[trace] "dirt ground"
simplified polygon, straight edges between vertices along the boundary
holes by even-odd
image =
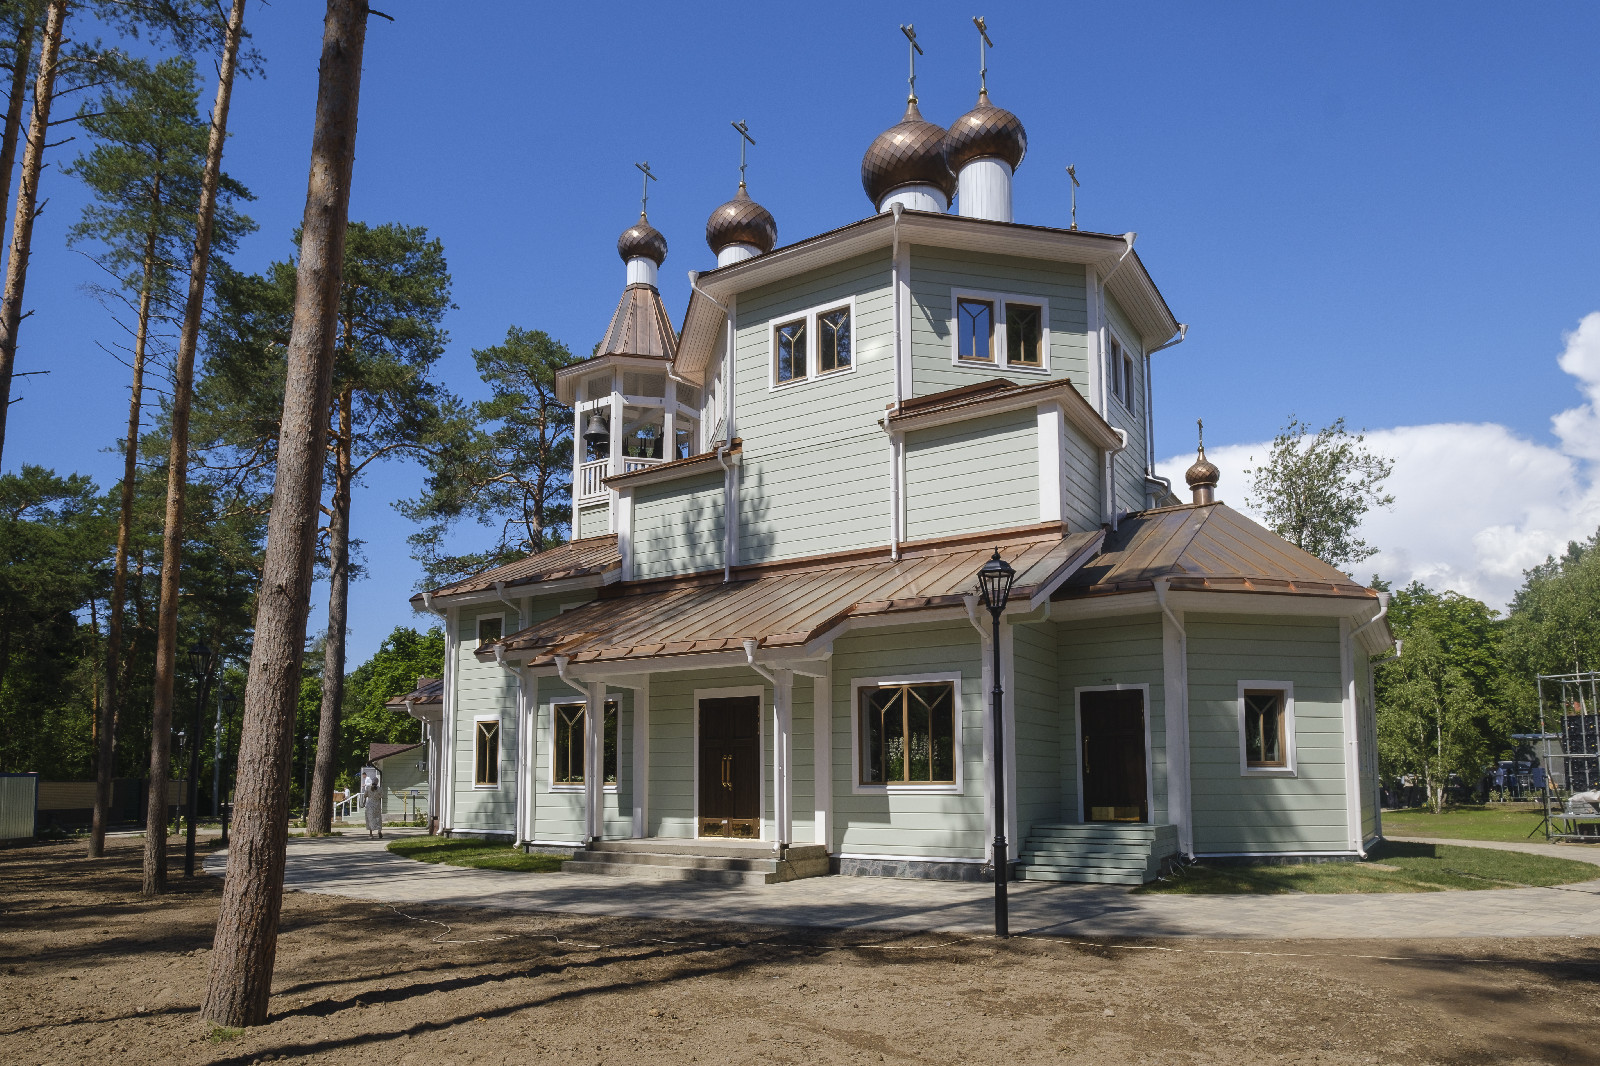
[[[1592,939],[1318,942],[1213,941],[1075,942],[769,929],[413,907],[408,918],[383,905],[296,893],[286,896],[271,1022],[240,1034],[217,1033],[198,1018],[221,883],[212,877],[183,880],[179,857],[171,895],[151,902],[138,896],[139,840],[123,839],[106,860],[90,863],[78,843],[0,849],[0,1061],[7,1064],[324,1062],[331,1063],[747,1063],[1328,1063],[1600,1063],[1600,941]]]

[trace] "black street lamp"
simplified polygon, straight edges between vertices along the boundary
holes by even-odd
[[[992,751],[994,763],[994,811],[995,833],[992,856],[995,887],[995,935],[1002,938],[1009,937],[1007,892],[1008,862],[1007,854],[1004,767],[1003,690],[1001,677],[1000,618],[1007,604],[1016,575],[1014,569],[995,552],[978,573],[983,603],[991,614],[993,623],[992,646]]]
[[[185,850],[185,877],[194,877],[195,870],[198,794],[199,754],[203,725],[203,715],[213,656],[211,649],[202,642],[190,648],[189,656],[196,683],[196,696],[192,718],[191,738],[188,747],[188,785],[186,801],[188,817]]]
[[[221,824],[221,843],[224,848],[228,845],[228,826],[231,804],[226,800],[226,795],[231,793],[230,781],[232,776],[225,771],[221,775],[221,784],[218,789]],[[223,711],[221,730],[224,737],[239,702],[238,697],[231,692],[222,696],[220,701]],[[224,738],[222,745],[222,749],[225,754],[229,746]],[[227,761],[219,757],[219,762]]]

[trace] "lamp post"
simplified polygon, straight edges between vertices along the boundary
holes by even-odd
[[[1002,938],[1009,937],[1007,892],[1008,860],[1007,855],[1004,766],[1003,693],[1001,676],[1000,619],[1008,601],[1015,578],[1015,571],[995,550],[993,555],[978,572],[978,579],[982,593],[982,601],[992,616],[992,738],[995,836],[992,857],[995,887],[995,935]]]
[[[194,877],[197,825],[199,756],[203,724],[203,714],[206,697],[206,690],[213,661],[213,652],[202,642],[190,648],[189,656],[196,683],[196,696],[192,717],[191,737],[188,745],[187,788],[186,804],[187,810],[187,823],[185,850],[185,877]]]

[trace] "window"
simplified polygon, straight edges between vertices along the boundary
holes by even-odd
[[[860,783],[864,785],[954,785],[956,781],[956,731],[955,688],[953,681],[921,684],[885,684],[859,688]]]
[[[961,299],[957,301],[958,359],[968,361],[994,362],[993,340],[994,304],[987,300]]]
[[[1239,684],[1241,746],[1241,772],[1246,775],[1269,775],[1292,776],[1295,771],[1295,755],[1292,686],[1284,682],[1266,682],[1246,681]]]
[[[777,343],[776,379],[779,384],[805,378],[807,374],[806,341],[806,319],[802,319],[776,326]]]
[[[499,615],[480,617],[477,621],[477,639],[480,646],[500,639],[503,634],[503,618]]]
[[[500,752],[500,723],[498,719],[480,719],[475,722],[474,786],[480,788],[494,788],[498,786],[498,775]]]
[[[553,785],[582,785],[585,779],[583,756],[586,709],[586,703],[556,704],[553,709],[554,717]],[[615,786],[618,776],[618,703],[614,700],[607,700],[604,705],[603,764],[603,784]]]
[[[1050,366],[1050,321],[1048,301],[1041,297],[968,290],[952,288],[949,327],[952,361],[958,366],[989,369],[1001,367],[1025,373],[1047,374]]]
[[[1042,367],[1041,334],[1042,311],[1038,306],[1009,302],[1005,303],[1006,319],[1007,361],[1010,365],[1034,367]]]
[[[1134,406],[1135,382],[1136,373],[1133,356],[1114,335],[1110,337],[1108,345],[1112,393],[1127,410],[1132,411]]]
[[[850,367],[852,358],[850,311],[848,307],[818,314],[819,358],[819,373],[825,374]]]

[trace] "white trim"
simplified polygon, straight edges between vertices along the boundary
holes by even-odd
[[[633,835],[636,839],[648,836],[648,804],[650,779],[650,675],[645,674],[640,687],[632,690],[632,810]]]
[[[1181,614],[1175,619],[1162,611],[1163,669],[1163,711],[1166,740],[1168,819],[1177,826],[1180,853],[1193,855],[1192,779],[1188,711],[1188,685],[1186,632],[1178,626],[1182,619]]]
[[[855,295],[825,302],[799,311],[772,316],[767,323],[768,347],[768,392],[787,391],[805,384],[855,374],[859,362],[856,344],[858,320]],[[840,309],[848,309],[850,320],[850,364],[846,367],[824,372],[820,368],[820,334],[818,328],[818,316]],[[806,354],[806,374],[781,383],[777,379],[777,331],[779,327],[803,319],[808,338]]]
[[[949,320],[952,365],[960,368],[998,370],[1047,377],[1051,374],[1050,329],[1050,311],[1048,297],[951,287],[950,292],[951,316]],[[962,298],[992,303],[992,328],[993,358],[989,360],[962,359],[959,354],[958,303]],[[1037,307],[1040,311],[1040,364],[1010,363],[1006,330],[1006,306],[1008,302]]]
[[[473,638],[475,647],[481,647],[483,643],[481,636],[481,628],[484,621],[493,618],[498,619],[501,624],[501,637],[509,635],[506,629],[506,611],[488,612],[476,615],[473,620],[474,625]]]
[[[1343,745],[1346,813],[1348,838],[1353,849],[1362,850],[1360,767],[1359,762],[1360,753],[1356,701],[1356,686],[1354,673],[1352,627],[1350,619],[1340,619],[1340,655],[1342,692],[1341,715],[1344,744]]]
[[[473,716],[472,756],[473,774],[473,791],[499,791],[503,777],[504,749],[504,724],[500,714],[478,714]],[[480,770],[478,759],[477,736],[480,723],[487,721],[493,722],[497,725],[496,736],[496,781],[492,784],[483,784],[479,782]],[[516,834],[513,828],[512,835]]]
[[[1098,298],[1099,286],[1096,267],[1090,263],[1084,267],[1085,280],[1086,324],[1085,340],[1088,377],[1088,400],[1091,407],[1104,418],[1107,412],[1104,402],[1101,331],[1102,316]]]
[[[813,843],[832,849],[832,833],[833,784],[832,777],[832,676],[831,661],[825,666],[822,676],[813,676],[813,738],[814,804]]]
[[[585,782],[555,782],[555,758],[557,729],[556,708],[564,706],[583,706],[587,715],[588,701],[584,693],[574,697],[552,696],[549,702],[551,728],[549,736],[550,764],[550,774],[545,792],[552,794],[584,794],[587,790],[587,762],[584,767],[586,775]],[[618,721],[619,765],[621,753],[620,718],[622,706],[621,694],[612,695],[608,686],[604,701],[615,703],[617,707]],[[607,784],[602,782],[603,791],[614,794],[618,793],[618,784]],[[600,755],[603,775],[603,734]],[[587,732],[587,721],[585,721],[585,732]]]
[[[693,828],[692,839],[725,839],[720,837],[702,838],[699,834],[699,806],[700,766],[699,762],[700,704],[703,699],[735,698],[755,696],[758,701],[758,757],[761,761],[760,776],[758,826],[762,835],[757,839],[767,840],[766,827],[767,811],[765,803],[766,785],[766,742],[765,715],[767,706],[765,685],[720,688],[696,689],[692,692],[693,722],[692,751],[693,774],[691,779]]]
[[[537,825],[537,767],[538,749],[537,738],[539,705],[538,698],[538,679],[523,665],[517,668],[522,681],[521,690],[523,713],[519,727],[519,756],[522,762],[518,769],[518,784],[522,799],[518,806],[519,815],[524,820],[517,839],[526,841],[533,836]]]
[[[1294,683],[1290,681],[1242,679],[1237,682],[1237,716],[1240,777],[1266,777],[1297,778],[1297,754],[1294,709]],[[1281,767],[1250,767],[1247,760],[1245,710],[1245,694],[1247,690],[1281,692],[1284,702],[1284,723],[1285,765]]]
[[[446,650],[442,700],[442,732],[446,749],[442,756],[441,764],[444,801],[440,806],[440,831],[448,831],[454,827],[456,759],[458,742],[455,718],[458,702],[455,690],[458,679],[458,665],[456,661],[462,650],[458,632],[460,621],[458,607],[446,606],[445,611]]]
[[[621,581],[631,581],[634,575],[634,565],[632,545],[633,520],[634,516],[633,499],[633,485],[617,489],[616,507],[618,546],[621,562]]]
[[[1154,801],[1154,784],[1150,687],[1148,683],[1131,684],[1107,684],[1083,686],[1074,688],[1074,765],[1076,778],[1079,822],[1087,824],[1083,790],[1081,698],[1085,692],[1137,690],[1141,691],[1143,703],[1142,711],[1146,778],[1146,800],[1147,820],[1141,824],[1162,824],[1156,822],[1156,807]],[[1169,807],[1170,803],[1170,786],[1169,782]]]
[[[1128,382],[1129,397],[1126,401],[1114,388],[1122,372],[1122,368],[1110,365],[1113,357],[1119,349],[1126,364],[1136,368],[1142,356],[1138,345],[1130,344],[1108,314],[1106,318],[1106,329],[1108,340],[1106,349],[1107,361],[1108,396],[1116,399],[1118,407],[1135,423],[1140,422],[1140,416],[1133,402],[1133,381]]]
[[[958,670],[933,673],[860,677],[852,678],[849,718],[851,731],[851,787],[853,795],[924,794],[964,795],[963,737],[965,709],[962,702],[962,673]],[[860,703],[860,691],[865,688],[945,683],[953,685],[953,763],[955,779],[953,783],[906,783],[874,785],[862,783]]]
[[[1002,719],[1006,774],[1006,833],[1008,840],[1008,861],[1015,861],[1022,849],[1018,796],[1019,766],[1016,749],[1016,728],[1018,703],[1014,659],[1014,627],[1002,616],[1000,642],[1003,696]],[[985,708],[987,714],[992,717],[992,708]]]
[[[1065,418],[1063,408],[1057,403],[1047,403],[1036,406],[1037,431],[1039,514],[1040,521],[1064,521],[1064,501],[1067,497],[1066,472],[1064,457],[1065,443]]]

